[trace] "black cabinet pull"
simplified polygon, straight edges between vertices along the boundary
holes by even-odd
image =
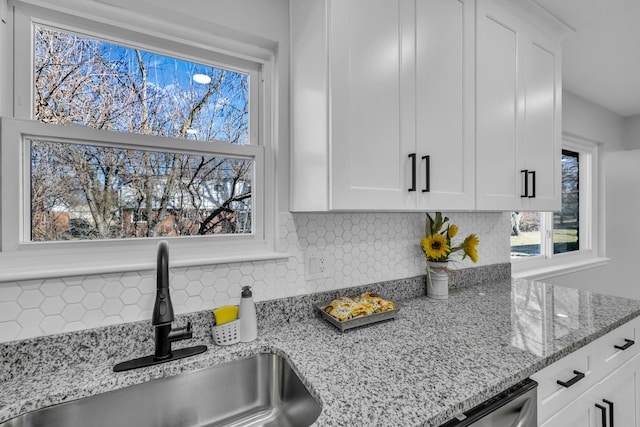
[[[624,351],[630,347],[635,344],[635,341],[629,339],[625,339],[625,344],[621,346],[615,345],[614,344],[614,348]]]
[[[614,427],[614,406],[613,402],[606,399],[603,399],[603,402],[609,406],[609,427]]]
[[[416,153],[413,153],[408,155],[409,158],[412,159],[412,177],[411,184],[412,182],[411,188],[408,189],[409,193],[410,192],[416,191]]]
[[[569,388],[570,387],[585,377],[585,374],[576,370],[572,371],[575,375],[573,378],[566,382],[559,380],[557,380],[557,384],[558,384],[564,387]]]
[[[528,194],[529,190],[528,189],[528,177],[529,171],[525,169],[520,171],[522,175],[523,173],[524,192],[524,194],[520,194],[522,198],[529,197]]]
[[[423,193],[426,192],[430,192],[430,157],[431,156],[427,155],[422,157],[423,160],[426,160],[425,169],[425,187],[422,191]]]
[[[528,174],[531,175],[532,179],[532,191],[531,195],[528,195],[529,198],[535,198],[536,196],[536,172],[534,171],[528,171]]]
[[[597,404],[594,405],[603,412],[601,412],[602,427],[606,427],[606,409],[604,406]]]

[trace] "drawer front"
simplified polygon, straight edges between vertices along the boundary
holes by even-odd
[[[638,335],[640,328],[640,319],[636,318],[612,331],[597,340],[599,346],[598,351],[598,356],[606,374],[611,372],[640,352],[640,342],[638,342]]]
[[[593,342],[563,358],[531,376],[531,378],[538,382],[538,422],[542,423],[598,382],[599,368],[597,354],[597,342]],[[560,380],[564,385],[558,384]]]

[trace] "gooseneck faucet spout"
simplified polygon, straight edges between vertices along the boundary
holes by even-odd
[[[157,267],[156,272],[157,290],[155,303],[152,318],[152,325],[156,327],[172,323],[174,319],[174,314],[169,291],[169,251],[167,241],[162,241],[158,244],[157,259]]]
[[[158,245],[156,278],[157,282],[156,297],[151,322],[155,330],[155,351],[153,355],[120,363],[113,367],[116,372],[152,365],[201,353],[206,351],[207,347],[202,345],[172,351],[171,343],[173,342],[192,338],[192,327],[189,321],[185,327],[172,329],[172,323],[174,319],[174,313],[169,290],[169,250],[167,241],[160,241]]]

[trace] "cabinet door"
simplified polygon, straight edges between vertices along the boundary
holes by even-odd
[[[501,0],[478,0],[477,43],[477,208],[483,210],[517,210],[552,211],[560,209],[561,103],[561,77],[560,42],[536,27],[544,23],[538,19],[529,22],[526,16],[514,11],[513,5]]]
[[[473,209],[475,203],[474,140],[474,47],[474,2],[465,0],[428,0],[415,2],[416,42],[416,90],[411,95],[415,96],[416,114],[416,144],[419,157],[418,180],[419,184],[418,205],[419,209]],[[429,192],[421,191],[427,188],[427,179],[429,183]],[[423,156],[428,156],[429,168]]]
[[[526,210],[558,211],[561,207],[560,185],[561,179],[561,118],[560,103],[561,91],[560,46],[530,27],[525,41],[527,46],[525,62],[526,86],[525,108],[526,114],[523,153],[525,157],[522,161],[523,168],[535,172],[535,179],[529,174],[530,186],[535,180],[535,197],[524,199]]]
[[[479,1],[477,17],[477,139],[476,143],[477,161],[477,208],[483,210],[518,210],[521,205],[521,190],[520,166],[521,147],[516,143],[523,138],[523,129],[520,125],[524,119],[524,81],[520,76],[519,61],[522,56],[521,45],[522,31],[515,17],[488,1]]]
[[[621,426],[638,426],[640,422],[637,405],[639,404],[638,385],[638,378],[640,357],[636,357],[619,368],[597,385],[593,396],[594,404],[594,409],[596,403],[606,408],[606,414],[607,424],[603,425],[601,421],[601,410],[597,411],[594,422],[592,425],[596,427],[606,427],[610,426],[609,419],[611,408],[613,408],[613,413],[614,425]]]
[[[590,393],[586,393],[568,405],[547,421],[542,424],[541,427],[593,427],[595,413],[594,412],[595,407],[591,398]]]
[[[346,209],[415,209],[416,192],[410,192],[412,167],[409,153],[415,153],[415,142],[401,130],[401,116],[412,114],[413,106],[401,103],[401,96],[407,89],[406,85],[413,85],[411,79],[404,76],[402,44],[404,40],[411,43],[411,28],[403,27],[405,8],[410,2],[403,0],[341,0],[331,2],[329,39],[330,51],[330,113],[331,118],[330,141],[331,170],[330,177],[331,197],[330,208],[335,210]]]

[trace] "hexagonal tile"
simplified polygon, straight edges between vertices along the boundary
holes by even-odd
[[[125,288],[137,288],[141,282],[142,278],[139,273],[135,272],[129,272],[124,274],[123,275],[120,281]]]
[[[198,281],[201,279],[203,272],[202,268],[198,267],[190,267],[186,272],[186,276],[189,281]]]
[[[72,304],[66,305],[61,314],[64,319],[68,322],[72,322],[79,321],[85,313],[86,309],[79,303]]]
[[[15,322],[5,322],[0,325],[0,342],[6,342],[14,340],[17,338],[22,328]]]
[[[106,316],[113,316],[118,315],[124,306],[122,302],[119,298],[112,298],[106,300],[102,305],[101,309]]]
[[[207,286],[213,283],[216,279],[216,277],[212,270],[208,270],[210,271],[204,271],[200,281],[203,285],[203,286]]]
[[[44,281],[40,289],[40,290],[44,295],[49,296],[59,296],[63,293],[67,286],[64,282],[53,279]]]
[[[21,307],[26,309],[38,307],[45,298],[39,290],[25,290],[19,295],[17,302]]]
[[[124,290],[120,296],[120,300],[126,305],[136,304],[138,302],[142,295],[136,288],[128,288]]]
[[[203,300],[198,296],[190,296],[187,300],[185,304],[185,305],[189,310],[194,311],[203,309]]]
[[[175,309],[184,305],[188,297],[188,296],[185,290],[179,290],[171,293],[171,298]]]
[[[136,305],[143,311],[148,310],[152,310],[155,302],[155,295],[150,295],[144,294],[138,301]]]
[[[98,276],[91,276],[87,277],[85,281],[81,284],[87,293],[95,292],[100,292],[106,285],[106,281],[103,276],[96,275]]]
[[[10,301],[8,302],[0,302],[0,322],[5,322],[15,320],[16,318],[22,310],[20,306],[14,301]]]
[[[56,334],[62,332],[66,322],[62,316],[58,315],[51,316],[47,316],[41,321],[40,327],[45,334]]]
[[[262,281],[264,278],[266,274],[266,270],[261,266],[254,268],[254,269],[251,275],[254,280],[257,281]]]
[[[127,305],[121,310],[120,315],[124,321],[128,322],[132,322],[142,320],[146,318],[142,316],[143,312],[138,305]]]
[[[103,294],[99,292],[91,292],[84,297],[82,301],[82,305],[88,310],[95,310],[100,308],[104,302],[105,298]]]
[[[84,297],[86,293],[82,286],[77,285],[73,286],[70,286],[65,289],[61,297],[68,303],[77,303],[81,301]]]
[[[208,308],[212,308],[212,302],[214,298],[215,294],[215,289],[210,286],[206,286],[208,287],[204,287],[199,296],[202,300],[205,307]]]
[[[65,301],[59,296],[52,297],[46,298],[44,302],[40,305],[40,309],[44,314],[48,316],[52,316],[60,314],[66,305]]]
[[[0,286],[0,302],[7,301],[16,301],[21,292],[21,288],[15,284],[5,286]]]
[[[190,297],[197,296],[200,294],[203,288],[202,284],[198,281],[190,281],[187,285],[185,290]]]
[[[101,310],[89,310],[82,316],[82,321],[87,328],[97,327],[102,325],[102,322],[106,316]]]
[[[118,298],[124,290],[124,288],[120,282],[114,281],[107,281],[101,291],[105,298],[108,299]]]
[[[172,290],[180,290],[185,289],[187,284],[189,281],[188,277],[184,274],[176,274],[171,277],[170,284]]]
[[[41,310],[37,309],[29,309],[22,311],[16,320],[19,325],[23,328],[39,328],[40,324],[45,317]]]
[[[215,280],[212,284],[213,288],[220,292],[226,292],[226,291],[230,286],[230,282],[228,278],[226,277],[220,277]]]

